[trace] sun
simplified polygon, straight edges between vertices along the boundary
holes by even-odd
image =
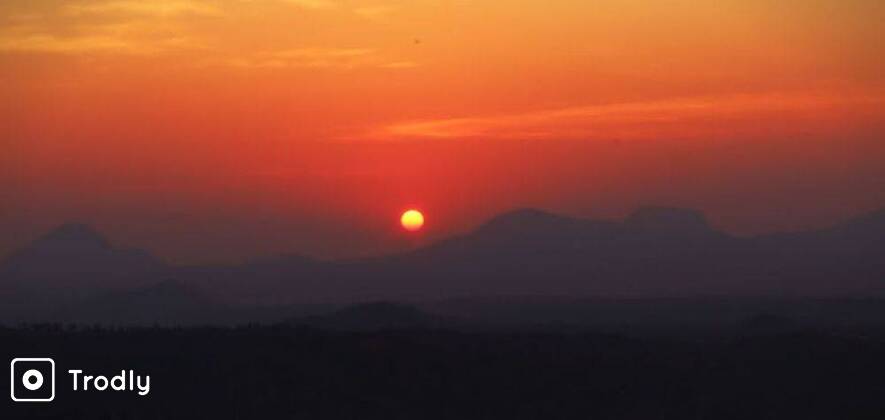
[[[400,219],[402,227],[411,232],[419,231],[423,227],[424,223],[424,218],[423,214],[419,211],[414,209],[410,209],[402,214]]]

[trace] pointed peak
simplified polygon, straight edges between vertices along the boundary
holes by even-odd
[[[83,223],[66,223],[54,229],[40,239],[38,243],[65,243],[76,244],[80,246],[88,246],[90,245],[101,248],[110,248],[110,245],[106,238],[92,227]]]

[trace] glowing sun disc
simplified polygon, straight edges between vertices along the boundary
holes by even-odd
[[[407,211],[402,214],[400,220],[403,227],[407,230],[413,232],[417,231],[421,229],[424,223],[424,217],[422,213],[416,210],[412,209]]]

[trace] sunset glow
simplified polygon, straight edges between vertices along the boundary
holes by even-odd
[[[885,419],[885,40],[885,0],[0,0],[0,334],[12,378],[0,418],[156,418],[315,419],[724,418]]]
[[[32,236],[68,219],[90,222],[127,243],[143,246],[175,261],[213,260],[292,252],[335,257],[388,251],[402,245],[389,222],[406,201],[433,208],[434,231],[445,236],[468,230],[497,213],[519,207],[539,207],[573,215],[616,218],[648,202],[704,209],[716,225],[737,234],[818,226],[885,205],[885,24],[885,2],[878,0],[750,1],[532,0],[519,1],[341,0],[156,0],[13,0],[0,3],[0,203],[0,257]]]

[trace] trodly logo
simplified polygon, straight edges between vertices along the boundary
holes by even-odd
[[[67,370],[73,376],[73,391],[89,391],[89,390],[104,391],[110,388],[112,391],[137,391],[138,395],[143,396],[147,395],[150,391],[150,376],[146,376],[136,375],[133,370],[125,371],[121,371],[120,374],[109,379],[107,376],[99,375],[83,375],[83,370]]]
[[[55,397],[55,361],[50,358],[15,358],[10,365],[10,391],[12,400],[18,402],[51,402]]]
[[[55,371],[56,367],[54,359],[49,358],[14,358],[10,365],[10,390],[12,400],[18,402],[49,402],[55,400],[55,390],[56,382]],[[71,369],[67,371],[72,380],[72,391],[79,392],[126,391],[135,392],[140,396],[146,396],[150,391],[150,376],[137,374],[132,370],[121,370],[119,375],[111,376],[87,374],[81,369]]]

